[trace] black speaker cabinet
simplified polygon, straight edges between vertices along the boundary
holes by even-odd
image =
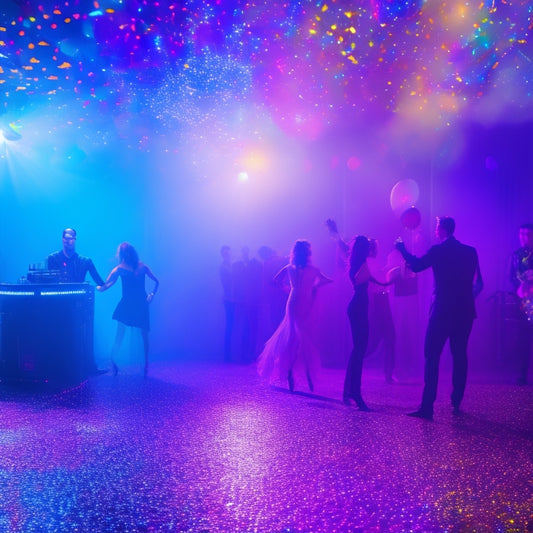
[[[14,382],[54,382],[68,384],[80,383],[94,370],[93,338],[94,320],[94,287],[86,283],[47,285],[22,285],[0,284],[0,380]]]

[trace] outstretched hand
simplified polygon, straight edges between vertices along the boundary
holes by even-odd
[[[331,234],[338,235],[338,230],[336,222],[333,219],[329,218],[325,221],[325,224]]]

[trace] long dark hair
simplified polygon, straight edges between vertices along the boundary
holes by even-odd
[[[291,264],[298,268],[303,268],[308,265],[311,254],[311,246],[309,242],[305,240],[299,240],[294,243],[291,255]]]
[[[127,242],[124,242],[119,245],[117,253],[120,261],[131,267],[134,270],[136,270],[139,264],[139,257],[137,252],[131,244]]]
[[[368,238],[364,236],[357,236],[353,244],[351,253],[350,258],[350,268],[349,273],[350,279],[354,279],[353,278],[366,260],[368,256],[370,248],[370,244]]]

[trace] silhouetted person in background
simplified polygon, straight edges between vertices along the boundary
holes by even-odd
[[[241,259],[233,263],[232,267],[233,285],[233,293],[235,304],[234,343],[234,354],[237,360],[242,363],[249,363],[256,360],[258,349],[258,337],[259,313],[262,289],[262,265],[259,260],[249,257],[249,248],[245,245],[241,251]]]
[[[223,291],[223,301],[225,316],[224,345],[224,362],[230,362],[232,358],[232,341],[235,312],[235,305],[233,293],[233,277],[231,257],[231,250],[229,246],[223,245],[220,251],[222,258],[222,262],[219,268],[219,273]]]
[[[421,327],[419,283],[418,275],[411,270],[398,250],[394,249],[387,255],[387,279],[393,280],[394,288],[389,294],[389,299],[395,330],[395,369],[399,368],[405,373],[411,375],[414,371],[418,376],[422,351],[421,347],[423,337],[420,331]]]
[[[436,235],[441,243],[431,247],[425,255],[419,258],[407,252],[404,242],[397,241],[396,246],[408,264],[415,273],[431,267],[434,275],[434,295],[424,345],[425,365],[424,378],[425,384],[420,409],[408,415],[429,420],[433,420],[433,406],[436,399],[440,358],[445,342],[449,339],[453,362],[452,389],[451,400],[454,414],[458,416],[465,389],[467,372],[467,345],[476,313],[474,300],[483,287],[476,248],[462,244],[454,237],[455,221],[450,217],[437,218]]]
[[[75,230],[71,228],[66,228],[63,232],[62,238],[63,246],[62,250],[50,254],[47,259],[47,266],[48,270],[60,271],[60,279],[64,282],[73,282],[80,283],[84,282],[88,271],[97,285],[103,285],[104,281],[98,273],[91,259],[78,254],[75,249],[77,235]]]
[[[311,263],[311,247],[309,241],[299,240],[294,245],[289,263],[275,277],[276,282],[281,283],[288,279],[290,290],[287,301],[285,315],[282,322],[268,341],[258,359],[258,371],[261,376],[269,378],[271,383],[287,380],[289,388],[292,392],[295,386],[295,372],[301,371],[305,374],[310,391],[314,390],[313,380],[320,362],[318,351],[314,346],[312,339],[313,333],[312,329],[311,312],[317,289],[323,285],[332,281]]]
[[[288,260],[286,257],[281,257],[271,248],[267,246],[261,246],[258,251],[258,254],[263,263],[262,315],[260,336],[262,344],[272,335],[283,319],[287,298],[287,293],[279,284],[274,281],[276,274],[287,264]]]
[[[159,282],[148,266],[141,262],[135,249],[131,244],[124,242],[119,245],[117,252],[120,264],[111,271],[105,283],[96,288],[102,292],[113,286],[120,277],[122,281],[122,297],[115,309],[112,318],[117,321],[117,330],[111,358],[113,374],[117,376],[118,370],[116,360],[125,332],[125,326],[140,328],[143,341],[144,355],[144,376],[146,377],[148,372],[149,340],[148,336],[150,327],[148,306],[151,302],[159,286]],[[151,293],[147,294],[145,288],[145,279],[147,275],[155,284]]]
[[[527,223],[520,226],[519,231],[519,239],[521,247],[513,252],[509,271],[509,278],[514,293],[518,299],[517,305],[521,308],[518,314],[519,320],[518,334],[519,368],[518,385],[527,385],[530,358],[533,350],[533,224]]]
[[[368,349],[367,350],[369,355],[375,352],[381,344],[383,345],[384,359],[384,369],[385,379],[388,384],[392,384],[396,381],[393,375],[395,364],[395,342],[396,344],[395,330],[389,298],[389,288],[373,284],[369,289],[370,296],[369,303],[369,319],[370,329]],[[369,239],[369,259],[375,259],[378,254],[378,242],[374,239]],[[373,272],[373,276],[377,279],[376,273],[370,263],[370,271]]]

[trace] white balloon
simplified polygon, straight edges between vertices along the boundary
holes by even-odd
[[[419,188],[417,182],[412,179],[404,179],[397,182],[393,187],[390,194],[390,202],[393,212],[400,216],[406,209],[415,205],[419,197]]]

